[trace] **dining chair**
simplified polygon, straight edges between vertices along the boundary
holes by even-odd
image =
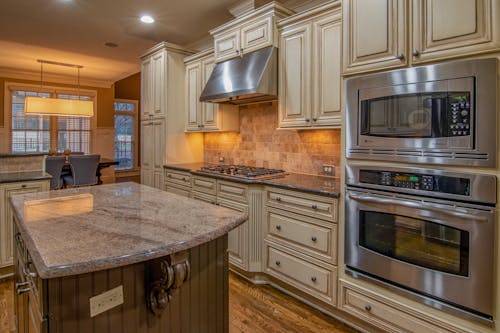
[[[71,170],[71,175],[63,175],[64,184],[72,186],[84,186],[95,185],[98,183],[98,179],[96,175],[98,164],[100,159],[100,155],[70,155],[68,158]]]
[[[50,182],[50,190],[60,189],[63,185],[62,172],[65,161],[65,157],[53,156],[47,156],[45,159],[45,171],[50,174],[52,178]]]

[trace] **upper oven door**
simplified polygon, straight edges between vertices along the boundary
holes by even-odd
[[[407,148],[419,148],[432,149],[451,148],[472,149],[474,142],[473,138],[474,132],[474,77],[465,78],[404,84],[386,87],[359,89],[358,121],[359,145],[368,147]]]
[[[424,199],[407,195],[391,194],[375,191],[349,189],[346,193],[346,264],[350,267],[424,294],[488,315],[492,315],[493,275],[493,257],[492,252],[494,228],[494,210],[479,209],[458,205],[452,202]]]

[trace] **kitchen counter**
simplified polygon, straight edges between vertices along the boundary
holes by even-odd
[[[42,180],[51,179],[51,175],[47,173],[40,170],[41,171],[33,171],[11,172],[0,172],[0,184],[5,183],[18,182],[29,181]]]
[[[238,212],[169,193],[134,183],[113,184],[13,196],[11,200],[19,231],[26,244],[27,249],[41,278],[52,278],[79,274],[114,268],[165,256],[203,244],[223,236],[246,220],[246,216]]]
[[[340,179],[335,177],[331,177],[316,175],[312,175],[292,173],[288,173],[284,176],[277,177],[269,179],[247,179],[216,174],[207,173],[198,171],[201,167],[208,166],[212,166],[214,165],[201,162],[199,163],[177,164],[168,164],[163,167],[188,172],[197,175],[221,179],[248,184],[258,184],[269,185],[289,189],[324,195],[336,198],[340,197]]]

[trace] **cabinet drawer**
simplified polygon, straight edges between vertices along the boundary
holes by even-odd
[[[301,252],[314,256],[321,260],[325,260],[330,263],[336,264],[337,229],[336,225],[328,222],[322,223],[315,219],[271,208],[266,211],[267,219],[267,237],[286,246],[290,246]]]
[[[340,286],[341,288],[341,309],[387,332],[392,332],[396,333],[403,332],[425,333],[464,332],[458,329],[418,311],[411,309],[404,305],[377,295],[353,285],[345,281],[341,280]]]
[[[193,191],[191,194],[191,197],[195,199],[201,200],[212,204],[216,204],[217,203],[216,196],[207,194],[206,193]]]
[[[170,184],[174,184],[191,187],[191,173],[167,169],[166,172],[166,176],[165,181],[167,185]]]
[[[165,189],[168,192],[180,195],[186,197],[190,197],[191,195],[191,188],[189,187],[177,186],[169,184],[171,183],[166,182]]]
[[[335,288],[337,275],[336,270],[333,266],[329,269],[322,267],[300,258],[294,255],[269,245],[266,246],[266,269],[267,273],[297,288],[302,291],[331,304],[335,304]]]
[[[230,182],[218,180],[217,185],[217,196],[220,198],[225,198],[231,200],[237,201],[243,203],[247,203],[247,199],[248,187],[247,185]]]
[[[193,191],[196,191],[205,193],[210,194],[215,196],[217,188],[216,187],[216,180],[217,179],[198,176],[193,176]]]
[[[296,191],[291,191],[276,189],[267,189],[267,205],[270,206],[303,214],[313,217],[324,219],[330,221],[337,221],[337,200],[327,197],[308,194]]]

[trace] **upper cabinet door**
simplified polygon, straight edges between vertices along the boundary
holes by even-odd
[[[344,45],[343,70],[344,74],[350,74],[405,66],[407,62],[406,29],[406,0],[346,0],[342,3],[343,11]]]
[[[240,30],[236,29],[214,36],[214,49],[216,63],[234,57],[240,53]]]
[[[153,115],[152,96],[152,67],[151,58],[142,63],[141,68],[141,119],[143,120],[147,119],[151,115]]]
[[[313,22],[313,75],[312,79],[314,90],[312,111],[312,124],[318,126],[341,126],[342,122],[341,107],[341,33],[342,29],[341,22],[341,15],[339,11],[336,14],[325,17]]]
[[[163,115],[165,102],[164,104],[165,93],[163,87],[164,78],[165,72],[165,53],[162,51],[152,56],[151,61],[152,67],[152,100],[153,114],[156,116]]]
[[[201,103],[201,124],[203,130],[219,130],[218,115],[218,104],[212,103]],[[202,79],[202,87],[204,87],[210,76],[215,66],[215,62],[212,58],[201,61]]]
[[[311,62],[311,24],[307,24],[300,26],[294,26],[285,28],[281,31],[279,47],[279,82],[280,86],[279,93],[279,127],[299,127],[310,126],[311,122],[310,116],[311,112],[310,102],[311,94],[310,66]]]
[[[201,92],[201,66],[200,62],[196,62],[186,66],[186,105],[187,109],[186,116],[186,131],[200,131],[200,125],[199,121],[200,117],[200,112],[201,105],[199,99]]]
[[[412,63],[432,61],[447,58],[459,57],[492,51],[500,49],[500,26],[498,20],[500,16],[500,6],[498,0],[414,0],[412,10]]]
[[[241,32],[241,52],[246,53],[268,46],[273,44],[273,17],[267,17],[263,19],[249,24],[242,27]]]

